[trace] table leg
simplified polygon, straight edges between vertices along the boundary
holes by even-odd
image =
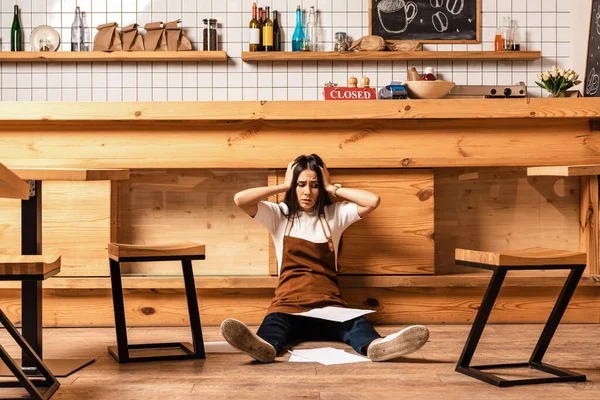
[[[31,194],[29,200],[22,200],[21,211],[21,246],[23,255],[33,255],[42,254],[42,185],[41,181],[31,181]],[[42,359],[42,281],[22,281],[22,335],[27,341],[39,357]],[[31,367],[35,368],[35,363],[23,352],[23,367]]]

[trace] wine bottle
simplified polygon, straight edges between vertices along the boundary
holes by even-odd
[[[24,41],[23,32],[20,21],[19,9],[18,5],[14,5],[14,16],[11,31],[11,51],[24,51]]]
[[[304,43],[305,38],[305,34],[302,25],[302,12],[299,4],[296,11],[296,25],[295,30],[293,34],[292,41],[292,51],[296,52],[297,51],[302,51]]]
[[[273,11],[273,50],[276,51],[282,51],[282,34],[279,21],[278,15],[278,11],[274,10]]]
[[[84,51],[85,34],[84,29],[80,8],[78,5],[76,8],[74,22],[73,20],[71,31],[71,51],[77,52]]]
[[[263,51],[264,49],[263,44],[262,46],[263,40],[263,32],[264,18],[263,9],[261,6],[258,10],[259,33],[259,51]]]
[[[256,3],[253,3],[252,8],[252,18],[249,24],[249,51],[254,52],[259,51],[260,47],[260,26],[259,22],[257,18],[257,7]]]
[[[273,51],[273,24],[270,18],[270,7],[266,5],[265,10],[265,21],[263,27],[263,41],[262,43],[264,51]]]

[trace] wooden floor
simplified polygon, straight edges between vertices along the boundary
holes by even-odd
[[[208,354],[206,360],[190,361],[118,364],[107,354],[106,346],[115,342],[114,330],[93,328],[77,329],[44,329],[44,354],[46,358],[91,356],[99,358],[94,364],[66,378],[61,379],[62,386],[52,399],[168,400],[185,399],[234,399],[238,400],[301,399],[340,400],[344,399],[393,400],[402,398],[435,399],[600,399],[600,325],[565,325],[560,327],[544,361],[559,366],[587,374],[588,382],[576,384],[551,384],[499,389],[453,371],[470,327],[464,326],[430,325],[430,341],[418,352],[404,359],[393,362],[348,364],[335,366],[307,363],[287,363],[289,355],[285,355],[272,364],[258,364],[243,354]],[[526,361],[541,330],[542,325],[492,325],[487,328],[474,360],[476,364],[521,361]],[[130,342],[189,340],[189,331],[184,328],[130,328]],[[333,346],[353,352],[351,348],[341,343],[307,342],[297,347],[306,348]],[[0,332],[1,343],[13,355],[20,354],[4,330]],[[204,327],[205,341],[218,341],[223,340],[215,327]],[[22,394],[14,389],[0,389],[0,399]],[[401,327],[378,327],[381,334],[391,334]],[[509,378],[528,371],[514,370],[504,373]]]

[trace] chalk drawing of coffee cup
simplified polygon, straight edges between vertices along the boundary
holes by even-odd
[[[389,33],[401,33],[405,32],[418,13],[418,5],[412,1],[407,2],[404,0],[380,0],[377,5],[379,20],[385,31]]]
[[[596,72],[595,69],[596,68],[592,68],[588,76],[587,80],[586,89],[586,93],[591,96],[595,95],[598,91],[600,87],[600,78]]]
[[[437,32],[444,32],[448,29],[449,23],[447,16],[443,12],[439,11],[433,15],[432,18],[432,23]]]
[[[447,0],[446,7],[449,12],[454,15],[457,15],[461,13],[464,7],[464,0]]]

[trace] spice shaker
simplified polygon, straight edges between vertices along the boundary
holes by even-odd
[[[355,77],[353,76],[348,79],[348,87],[351,88],[357,88],[358,83],[358,79]]]
[[[203,51],[217,51],[217,19],[209,18],[211,19],[203,19],[204,26],[203,33]]]

